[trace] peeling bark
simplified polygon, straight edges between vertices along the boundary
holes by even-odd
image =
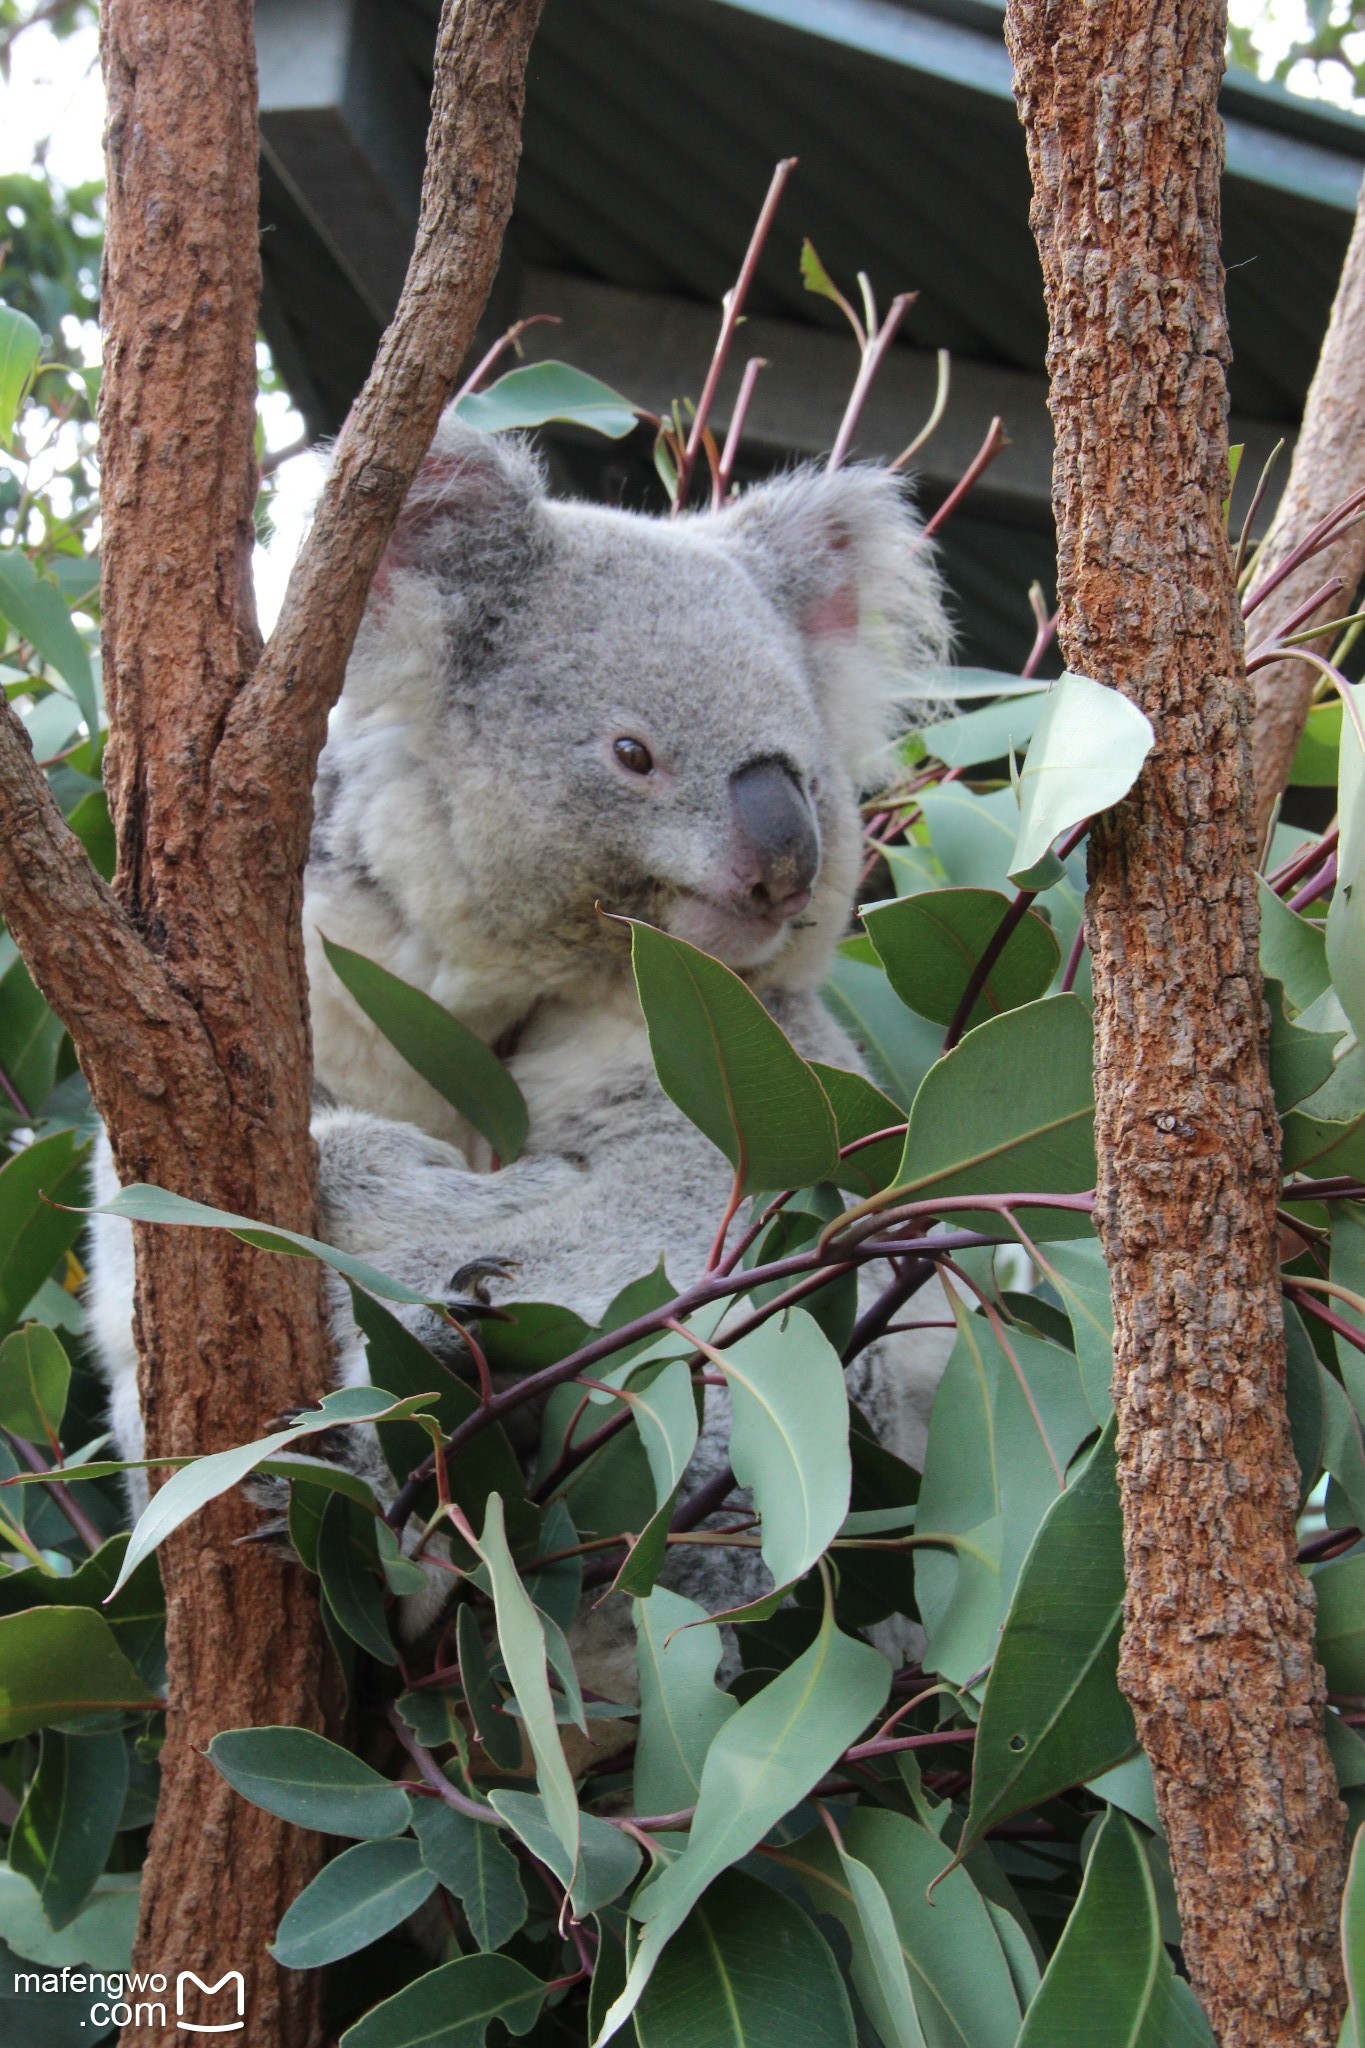
[[[261,652],[250,582],[258,261],[255,57],[251,0],[106,0],[101,39],[109,102],[104,384],[102,395],[104,672],[112,725],[107,774],[120,854],[116,891],[105,888],[64,823],[12,711],[0,705],[0,907],[39,986],[70,1030],[125,1179],[146,1179],[205,1202],[307,1231],[316,1217],[316,1165],[308,1130],[311,1066],[300,915],[313,773],[374,568],[470,343],[492,281],[515,183],[525,63],[543,0],[446,0],[439,32],[429,157],[417,243],[401,303],[345,435],[271,645]],[[144,1877],[138,1968],[246,1974],[248,2040],[300,2048],[320,2038],[319,1974],[280,1972],[264,1953],[281,1913],[323,1860],[323,1842],[237,1799],[199,1752],[223,1726],[288,1722],[319,1728],[336,1716],[330,1657],[309,1579],[257,1545],[237,1546],[257,1517],[232,1496],[203,1512],[163,1548],[170,1672],[162,1796]],[[329,1362],[318,1268],[253,1251],[222,1233],[141,1229],[138,1235],[137,1321],[150,1455],[208,1451],[256,1436],[280,1410],[323,1391]],[[149,2048],[162,2031],[130,2027],[123,2043]]]
[[[1226,326],[1218,238],[1222,135],[1216,112],[1226,12],[1211,0],[1138,6],[1131,0],[1010,0],[1006,20],[1034,185],[1033,219],[1048,298],[1062,645],[1069,665],[1125,691],[1152,719],[1158,743],[1132,796],[1093,829],[1088,913],[1097,1019],[1098,1226],[1111,1269],[1128,1598],[1121,1673],[1150,1760],[1169,1840],[1191,1977],[1223,2048],[1336,2043],[1342,2000],[1336,1921],[1344,1866],[1343,1815],[1322,1733],[1323,1680],[1314,1660],[1312,1593],[1294,1563],[1298,1483],[1285,1414],[1283,1330],[1274,1227],[1279,1137],[1264,1057],[1251,809],[1250,700],[1220,507],[1227,488]]]

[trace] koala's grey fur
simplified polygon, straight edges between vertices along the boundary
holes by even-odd
[[[897,691],[916,670],[944,659],[947,636],[935,572],[897,481],[883,471],[803,472],[754,489],[730,509],[666,521],[547,498],[537,464],[525,447],[475,436],[447,414],[377,578],[319,770],[305,912],[318,1081],[334,1103],[316,1116],[325,1237],[432,1294],[476,1255],[516,1260],[515,1278],[493,1283],[493,1298],[556,1301],[595,1321],[619,1289],[664,1259],[675,1286],[701,1272],[730,1187],[730,1166],[659,1090],[631,978],[627,937],[599,911],[626,912],[700,945],[742,973],[804,1054],[851,1068],[859,1056],[817,994],[850,918],[861,853],[858,800],[897,721]],[[524,1156],[495,1173],[486,1146],[371,1026],[324,961],[323,934],[418,984],[506,1056],[531,1113]],[[809,902],[794,916],[754,910],[731,778],[771,760],[802,793],[819,836],[819,867]],[[890,1447],[915,1457],[945,1350],[935,1335],[883,1340],[850,1371],[850,1389]],[[113,1386],[114,1425],[126,1452],[140,1440],[128,1314],[131,1286],[127,1226],[99,1224],[92,1309]],[[716,1608],[754,1591],[749,1552],[686,1551],[668,1579]],[[726,1457],[727,1416],[711,1396],[694,1480]],[[364,1351],[342,1306],[335,1317],[342,1377],[364,1377]],[[612,750],[623,735],[648,747],[655,772],[630,774]]]

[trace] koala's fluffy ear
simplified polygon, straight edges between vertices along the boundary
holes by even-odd
[[[447,410],[408,494],[373,582],[370,600],[347,673],[345,701],[353,715],[402,722],[440,708],[464,680],[476,678],[549,542],[541,467],[524,443],[474,432]]]
[[[806,469],[758,486],[716,519],[716,531],[732,546],[776,609],[801,632],[830,716],[832,736],[854,776],[869,774],[888,737],[932,708],[915,689],[917,675],[946,661],[951,633],[934,559],[900,479],[881,468],[855,466],[830,472]]]

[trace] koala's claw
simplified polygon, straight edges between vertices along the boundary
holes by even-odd
[[[455,1272],[440,1296],[447,1311],[457,1319],[514,1321],[509,1312],[492,1304],[487,1297],[487,1280],[495,1278],[510,1279],[518,1262],[494,1256],[484,1256],[465,1262]]]

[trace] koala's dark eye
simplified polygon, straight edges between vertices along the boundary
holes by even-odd
[[[654,765],[653,758],[648,748],[638,739],[626,736],[615,740],[613,748],[616,759],[629,772],[643,776],[652,773]]]

